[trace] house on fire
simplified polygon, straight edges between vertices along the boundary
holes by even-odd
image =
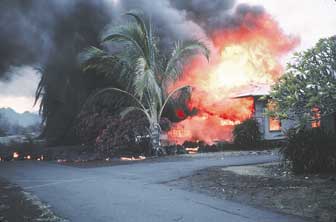
[[[265,114],[266,109],[268,109],[270,105],[267,97],[270,93],[271,89],[269,85],[257,84],[259,85],[251,85],[245,88],[247,89],[234,96],[235,99],[250,97],[254,98],[254,112],[253,117],[258,121],[259,125],[259,129],[264,140],[271,140],[284,139],[285,137],[284,131],[285,131],[296,126],[298,122],[295,120],[283,119],[281,120],[270,117]],[[321,118],[318,112],[312,117],[313,121],[311,122],[310,127],[322,127],[330,131],[336,132],[336,113]]]

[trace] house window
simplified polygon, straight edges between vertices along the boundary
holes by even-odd
[[[269,126],[269,130],[270,132],[281,131],[281,120],[278,118],[269,116],[271,117],[268,118]],[[271,111],[275,109],[276,105],[274,102],[270,101],[269,102],[267,105],[267,109]]]
[[[321,116],[319,108],[316,107],[312,109],[312,125],[311,123],[312,128],[317,128],[321,127]]]
[[[273,117],[269,117],[269,130],[270,132],[277,131],[281,131],[281,121],[277,118]]]

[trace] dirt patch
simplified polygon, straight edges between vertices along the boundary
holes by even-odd
[[[262,208],[270,209],[280,212],[299,216],[311,219],[312,221],[327,222],[336,222],[336,175],[311,175],[297,176],[293,175],[284,167],[278,163],[274,164],[263,164],[246,166],[228,167],[215,167],[198,171],[193,175],[189,177],[185,177],[174,181],[168,182],[169,185],[176,186],[180,188],[203,193],[215,197],[234,201]]]
[[[0,178],[0,222],[66,222],[67,220],[62,219],[57,216],[52,212],[48,206],[44,204],[36,197],[28,193],[23,191],[17,186],[11,184],[4,180]]]

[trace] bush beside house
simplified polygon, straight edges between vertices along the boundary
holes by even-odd
[[[284,155],[285,160],[289,160],[293,171],[296,173],[317,173],[332,172],[336,172],[336,134],[324,130],[320,128],[311,128],[313,129],[297,130],[293,129],[288,132],[288,143],[279,151]]]
[[[239,124],[235,126],[233,132],[234,140],[234,144],[235,144],[241,147],[251,148],[252,147],[256,147],[261,140],[261,135],[259,129],[259,125],[257,121],[255,119],[251,118],[246,120]]]

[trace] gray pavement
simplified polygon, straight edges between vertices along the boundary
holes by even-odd
[[[186,158],[182,161],[173,158],[168,160],[98,168],[77,168],[57,165],[52,163],[23,161],[17,162],[0,163],[0,176],[20,186],[25,190],[35,195],[51,206],[53,211],[60,216],[74,222],[159,222],[163,221],[192,222],[271,222],[302,221],[298,218],[259,209],[228,201],[218,199],[201,194],[181,190],[166,186],[163,182],[190,175],[196,170],[214,166],[242,165],[246,164],[270,162],[279,160],[278,155],[254,155],[230,156],[219,153]]]

